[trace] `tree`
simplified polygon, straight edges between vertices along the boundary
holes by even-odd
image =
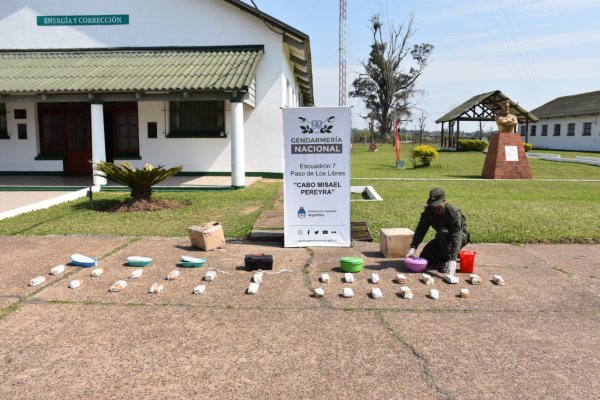
[[[351,97],[362,98],[368,111],[375,114],[380,139],[389,140],[394,117],[402,119],[410,116],[412,105],[410,101],[417,92],[415,85],[417,79],[424,71],[433,48],[431,44],[421,44],[410,47],[409,42],[414,33],[414,15],[411,15],[406,25],[392,26],[390,30],[388,40],[384,42],[382,24],[379,19],[379,15],[374,15],[371,20],[371,30],[373,37],[373,41],[369,58],[367,62],[360,62],[366,71],[353,81],[354,90],[349,93]],[[407,66],[409,54],[413,62],[411,66]]]
[[[419,145],[423,144],[422,143],[422,138],[426,123],[427,115],[425,112],[421,112],[417,120],[419,132]]]

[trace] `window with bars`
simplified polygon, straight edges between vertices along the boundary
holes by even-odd
[[[139,154],[138,122],[137,110],[132,110],[122,109],[115,113],[115,141],[114,146],[115,154]]]
[[[583,123],[583,129],[582,136],[591,136],[591,122],[587,122]]]
[[[561,132],[561,125],[559,124],[554,124],[553,136],[560,136]]]
[[[548,132],[548,126],[546,125],[542,125],[542,129],[541,136],[547,136]]]
[[[536,127],[536,125],[532,125],[531,128],[531,132],[530,136],[536,136],[537,125]]]
[[[169,104],[169,120],[170,124],[168,137],[176,138],[179,137],[225,137],[225,106],[224,101],[171,101]]]
[[[567,136],[574,136],[575,134],[575,123],[569,123],[568,125]]]

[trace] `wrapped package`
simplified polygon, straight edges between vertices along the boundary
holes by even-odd
[[[54,267],[50,270],[50,274],[53,275],[58,275],[64,272],[65,270],[65,266],[61,264]]]
[[[118,280],[110,286],[109,291],[112,292],[117,292],[122,290],[127,287],[127,282],[124,280]]]

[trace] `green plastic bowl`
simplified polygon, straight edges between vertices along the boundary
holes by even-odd
[[[205,263],[205,261],[201,262],[196,262],[182,261],[178,264],[182,267],[189,268],[194,268],[203,267]]]
[[[342,257],[340,260],[340,264],[342,271],[346,272],[350,272],[353,273],[362,271],[364,262],[362,258],[358,257]]]
[[[129,266],[138,267],[144,267],[148,265],[153,261],[152,258],[145,257],[139,256],[129,256],[131,257],[127,257],[127,263]]]

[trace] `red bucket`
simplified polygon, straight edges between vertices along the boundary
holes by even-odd
[[[476,252],[467,250],[462,250],[459,252],[460,266],[460,273],[473,273],[474,269],[475,259]]]

